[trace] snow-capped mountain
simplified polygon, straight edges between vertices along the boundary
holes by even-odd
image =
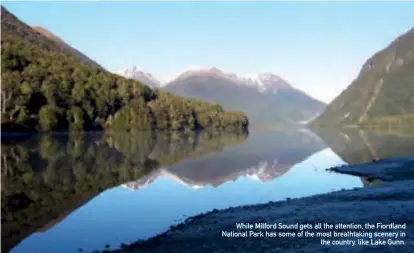
[[[270,181],[277,177],[281,176],[287,172],[292,166],[291,164],[278,164],[277,160],[275,159],[272,164],[267,161],[260,161],[257,165],[246,168],[245,170],[235,171],[229,174],[219,174],[214,178],[209,178],[204,180],[200,180],[187,175],[183,175],[173,171],[171,171],[167,168],[162,168],[147,175],[135,181],[125,183],[123,186],[133,190],[139,190],[147,187],[157,179],[162,177],[171,179],[191,189],[196,190],[204,187],[210,185],[214,187],[218,187],[226,182],[234,181],[241,177],[245,176],[255,180],[266,182]]]
[[[133,79],[139,82],[147,85],[153,88],[160,88],[161,84],[161,82],[150,73],[143,70],[135,66],[132,67],[123,69],[124,70],[117,71],[117,75],[118,74],[127,78]]]
[[[199,76],[210,77],[223,78],[229,81],[235,82],[233,83],[236,84],[241,84],[241,81],[235,74],[227,73],[216,67],[206,68],[192,66],[184,70],[176,73],[164,84],[167,85],[171,83],[189,78],[193,76]]]
[[[293,87],[286,81],[280,77],[272,73],[268,72],[263,72],[265,73],[260,73],[256,75],[249,75],[243,76],[239,79],[243,82],[243,84],[254,87],[261,92],[270,92],[275,93],[280,90],[283,89],[292,89]]]
[[[130,78],[145,84],[151,87],[158,88],[167,85],[172,82],[174,82],[188,78],[192,76],[201,76],[223,78],[237,85],[242,85],[254,88],[260,92],[270,92],[275,93],[279,90],[284,89],[292,89],[292,86],[282,78],[270,72],[266,72],[253,75],[238,75],[234,73],[224,71],[216,67],[206,68],[195,66],[189,67],[182,71],[175,73],[165,84],[156,78],[152,74],[141,69],[136,66],[135,66],[115,72],[125,77]]]
[[[189,68],[173,75],[173,77],[166,84],[174,82],[188,78],[192,76],[209,76],[214,77],[223,78],[234,83],[238,85],[242,85],[254,88],[260,92],[270,92],[275,93],[279,90],[284,89],[293,89],[293,87],[286,81],[282,78],[274,74],[269,72],[265,72],[257,74],[251,75],[238,75],[234,73],[227,72],[215,67],[209,68],[193,67]]]
[[[308,119],[321,111],[325,107],[323,103],[311,97],[302,91],[293,87],[281,77],[269,72],[242,76],[224,71],[215,67],[211,68],[192,68],[176,74],[173,79],[162,86],[164,90],[183,97],[197,99],[219,104],[228,110],[237,110],[245,113],[251,123],[257,125],[294,124]]]
[[[194,190],[204,187],[192,182],[188,182],[171,172],[164,168],[161,168],[161,169],[154,171],[147,175],[135,181],[129,182],[122,185],[130,189],[137,190],[142,189],[147,187],[151,184],[157,179],[162,177],[172,179],[172,180],[189,188]]]

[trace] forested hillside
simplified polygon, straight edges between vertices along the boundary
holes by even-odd
[[[103,67],[99,65],[99,64],[92,60],[81,52],[72,47],[60,38],[55,35],[46,29],[42,27],[38,26],[34,26],[31,28],[38,32],[42,35],[54,41],[59,45],[61,49],[71,54],[77,59],[86,63],[88,63],[96,67],[103,69]]]
[[[40,27],[31,27],[20,21],[12,14],[9,12],[2,6],[1,9],[1,18],[2,36],[7,33],[8,34],[13,34],[17,35],[26,41],[32,43],[36,44],[41,47],[46,49],[64,53],[69,53],[78,60],[103,69],[101,66],[77,50],[68,45],[62,40],[48,31],[44,28]]]
[[[313,123],[313,125],[348,125],[383,124],[381,123],[392,124],[396,123],[406,124],[413,122],[414,116],[414,28],[392,42],[389,46],[377,53],[367,61],[362,68],[359,75],[351,84],[351,85],[338,96]]]
[[[127,79],[108,72],[87,61],[79,59],[79,55],[63,48],[59,43],[42,35],[23,23],[3,7],[1,25],[2,31],[1,52],[2,70],[1,101],[2,131],[33,131],[72,130],[87,130],[109,128],[120,130],[147,130],[151,129],[176,130],[208,129],[237,130],[245,130],[248,126],[247,117],[241,112],[225,112],[221,106],[202,102],[195,100],[187,100],[158,90],[154,90],[133,80]]]

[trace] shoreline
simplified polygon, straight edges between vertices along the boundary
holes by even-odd
[[[350,175],[364,177],[374,181],[376,179],[387,182],[407,180],[414,180],[414,156],[409,157],[393,158],[379,160],[369,163],[349,165],[345,165],[329,168],[325,170],[332,171],[338,173]]]
[[[354,172],[358,170],[362,176],[373,176],[372,171],[367,171],[374,167],[378,179],[387,171],[387,182],[372,187],[351,189],[301,198],[262,204],[234,207],[222,210],[215,210],[189,218],[183,222],[172,227],[167,231],[147,240],[137,241],[118,250],[102,252],[146,252],[175,252],[179,253],[192,252],[311,252],[391,252],[395,251],[408,252],[414,248],[414,179],[400,180],[400,172],[412,172],[414,157],[382,160],[367,164],[340,166],[342,173],[346,172],[345,168]],[[367,223],[388,225],[384,227],[374,228],[368,232],[379,234],[387,232],[392,238],[379,237],[371,238],[365,238],[363,233],[348,237],[343,234],[339,237],[303,238],[289,236],[289,232],[299,232],[306,229],[302,226],[319,223],[328,224],[358,224],[362,225]],[[298,229],[293,228],[289,230],[268,229],[264,227],[251,230],[242,230],[235,225],[241,223],[250,226],[256,224],[298,224]],[[405,233],[405,238],[396,238],[394,233],[401,230]],[[242,236],[238,237],[230,236],[232,232],[247,232]],[[399,227],[400,230],[393,228],[391,224],[405,224],[406,228]],[[342,233],[353,230],[339,229],[334,231]],[[281,238],[277,232],[286,232],[286,237]],[[392,179],[390,168],[397,173]],[[223,231],[227,231],[230,237],[223,236]],[[326,229],[319,232],[330,232]],[[332,241],[327,244],[327,240]]]

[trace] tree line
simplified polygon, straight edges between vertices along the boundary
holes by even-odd
[[[67,130],[76,131],[105,129],[126,130],[177,130],[181,131],[202,129],[227,130],[231,131],[248,129],[248,118],[242,112],[225,112],[221,106],[195,100],[189,100],[158,90],[154,90],[138,82],[110,73],[103,69],[79,60],[74,55],[57,49],[56,42],[49,39],[26,26],[11,14],[5,20],[2,16],[1,67],[2,74],[1,101],[2,131],[52,131]],[[2,14],[6,12],[2,6]]]

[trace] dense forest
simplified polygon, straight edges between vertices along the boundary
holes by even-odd
[[[126,130],[148,130],[152,129],[167,130],[184,130],[207,129],[234,131],[247,130],[249,120],[242,112],[227,112],[219,105],[174,96],[170,93],[152,89],[135,81],[108,72],[70,50],[59,41],[49,39],[22,22],[1,6],[1,37],[1,69],[2,73],[1,98],[1,105],[2,131],[45,131],[68,130],[74,131],[103,129]]]
[[[350,86],[346,89],[326,107],[325,111],[312,124],[317,126],[324,125],[381,125],[385,124],[396,125],[408,125],[412,123],[414,118],[414,28],[413,28],[396,39],[385,48],[377,53],[365,62],[357,78],[352,82]]]
[[[3,140],[1,146],[1,154],[2,182],[1,186],[2,198],[2,210],[1,214],[2,252],[7,252],[24,238],[37,231],[44,231],[58,222],[71,212],[79,207],[106,189],[125,183],[136,180],[149,173],[162,167],[166,167],[185,159],[219,151],[226,147],[243,142],[246,138],[246,134],[210,132],[206,131],[185,133],[174,132],[170,133],[156,131],[120,133],[108,132],[89,133],[53,134],[48,133],[35,135],[23,140]]]

